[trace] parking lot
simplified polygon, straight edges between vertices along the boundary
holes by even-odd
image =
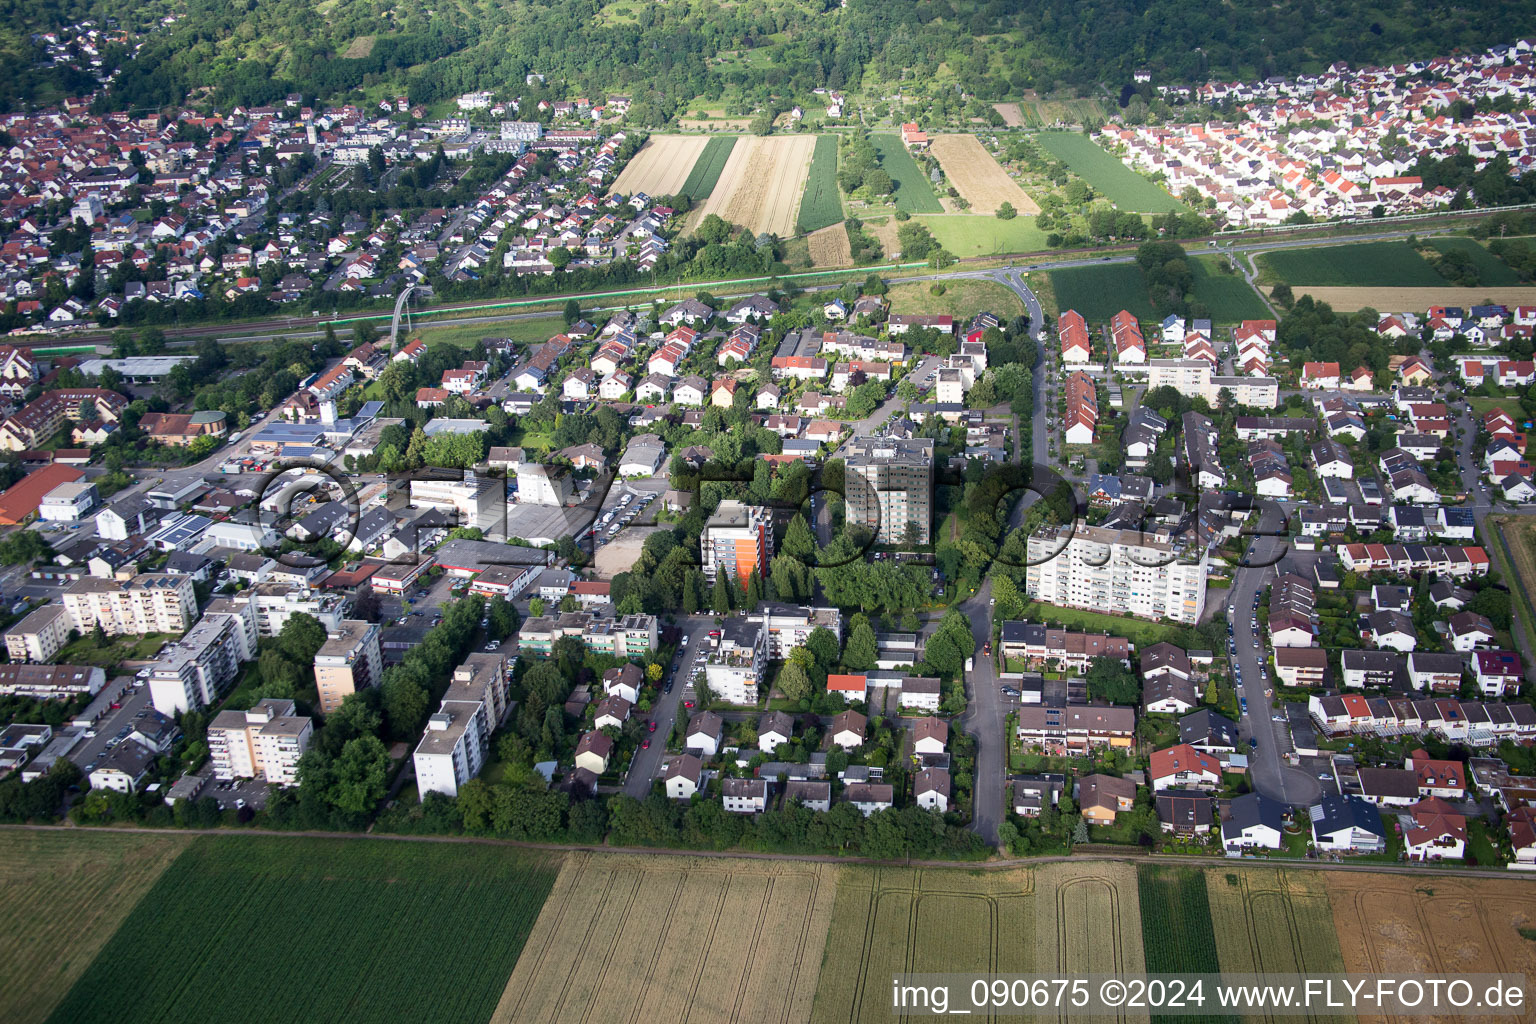
[[[118,702],[121,708],[111,709],[87,729],[85,741],[69,754],[69,759],[87,773],[114,747],[131,733],[136,725],[152,708],[149,686],[130,686]],[[110,693],[134,681],[119,677],[110,681],[102,693]]]
[[[668,484],[667,478],[643,478],[645,479],[615,481],[605,497],[602,510],[594,522],[592,528],[594,544],[599,547],[614,539],[626,526],[653,524],[660,506],[660,499]]]

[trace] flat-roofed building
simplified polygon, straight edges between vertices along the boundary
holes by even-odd
[[[773,552],[771,509],[763,506],[748,505],[736,500],[722,500],[706,524],[701,539],[703,570],[708,581],[713,585],[722,571],[734,576],[744,589],[751,574],[755,572],[761,581],[767,579],[769,561]]]
[[[216,704],[222,698],[237,675],[241,664],[255,658],[256,650],[248,641],[248,635],[238,615],[224,613],[208,613],[181,638],[163,649],[151,669],[148,683],[155,709],[167,716]]]
[[[381,632],[379,625],[361,620],[341,620],[336,629],[328,633],[327,638],[315,655],[313,665],[322,713],[328,714],[338,709],[347,695],[377,684],[381,677],[383,662],[380,640]]]
[[[900,439],[884,437],[855,437],[849,441],[845,451],[846,493],[849,522],[865,527],[874,533],[876,543],[898,545],[930,543],[934,476],[934,440],[926,438]]]
[[[70,617],[73,628],[85,634],[99,624],[107,635],[186,632],[197,613],[193,581],[186,575],[142,573],[126,581],[93,578],[81,579],[70,586],[63,594],[63,603]]]
[[[1093,527],[1080,519],[1073,528],[1039,531],[1029,538],[1025,593],[1032,600],[1114,614],[1126,614],[1152,620],[1166,618],[1176,622],[1195,624],[1204,609],[1208,561],[1203,547],[1166,533]]]
[[[456,796],[461,785],[478,775],[484,763],[485,753],[482,737],[489,733],[485,706],[482,702],[449,701],[445,700],[438,711],[429,717],[427,727],[413,755],[418,791],[423,799],[429,792],[439,792],[451,797]]]
[[[295,785],[298,762],[308,748],[313,733],[312,718],[297,715],[293,700],[264,699],[248,711],[222,711],[208,725],[207,739],[215,776],[221,779],[254,778],[278,785]]]

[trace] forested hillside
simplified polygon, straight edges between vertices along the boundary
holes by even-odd
[[[848,0],[774,0],[753,4],[563,0],[549,2],[313,0],[74,0],[0,0],[1,41],[18,56],[26,49],[26,33],[53,20],[114,17],[122,26],[144,31],[174,13],[175,25],[157,28],[138,56],[108,55],[124,71],[105,102],[113,108],[160,107],[207,87],[218,102],[268,102],[292,90],[329,100],[361,88],[382,84],[426,103],[483,87],[523,92],[526,74],[545,74],[552,88],[575,95],[630,94],[636,98],[635,121],[660,124],[697,98],[758,103],[823,87],[853,90],[904,83],[919,94],[944,71],[963,91],[988,100],[1065,87],[1118,89],[1134,68],[1149,67],[1164,81],[1251,78],[1318,69],[1337,59],[1355,64],[1425,57],[1517,39],[1532,30],[1534,0],[1350,0],[1273,3],[1263,0],[1006,0]],[[10,87],[12,96],[28,95],[23,81]]]

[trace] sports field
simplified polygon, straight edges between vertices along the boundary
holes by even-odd
[[[650,137],[613,182],[612,191],[627,196],[642,191],[655,196],[679,194],[706,145],[718,140],[710,140],[703,136],[668,136],[659,135]]]
[[[1394,241],[1373,242],[1279,250],[1259,254],[1255,259],[1265,282],[1282,281],[1294,286],[1347,286],[1352,287],[1445,286],[1446,282],[1421,256],[1405,243]]]
[[[914,218],[925,225],[944,248],[961,257],[1034,252],[1046,249],[1046,234],[1038,228],[1034,216],[1021,216],[1008,220],[1000,220],[995,217],[972,214],[939,214]]]
[[[1038,140],[1043,147],[1120,208],[1143,213],[1182,212],[1187,208],[1161,187],[1135,173],[1091,139],[1079,133],[1055,131],[1039,133]]]
[[[808,233],[839,223],[844,217],[836,177],[838,153],[838,138],[834,135],[824,135],[817,138],[797,221],[798,231]]]
[[[1039,214],[1040,208],[1005,171],[973,135],[939,135],[931,142],[931,149],[949,180],[969,204],[973,214],[993,215],[1003,202],[1009,202],[1019,214]]]
[[[943,212],[943,208],[935,195],[925,174],[902,143],[899,136],[891,134],[873,134],[869,137],[880,157],[880,166],[892,179],[896,186],[893,201],[897,208],[914,214]]]
[[[163,872],[48,1018],[57,1024],[89,1022],[240,1021],[299,1024],[416,1021],[483,1023],[489,1019],[555,878],[554,861],[542,855],[491,847],[288,837],[223,836],[198,838]]]
[[[788,862],[739,862],[671,857],[573,854],[568,857],[491,1020],[496,1024],[562,1024],[566,1021],[656,1020],[681,1022],[803,1021],[809,1018],[837,885],[836,866]]]
[[[816,141],[814,135],[798,136],[742,137],[734,145],[720,175],[720,179],[700,208],[694,223],[711,213],[717,214],[730,223],[744,227],[755,234],[765,232],[784,237],[796,234],[796,216]]]
[[[710,138],[699,155],[681,188],[681,192],[694,202],[705,200],[714,189],[737,140],[735,136]]]

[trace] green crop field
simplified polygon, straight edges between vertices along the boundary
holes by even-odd
[[[1019,216],[1009,220],[1000,220],[995,217],[971,214],[942,214],[916,218],[925,225],[944,248],[961,257],[1041,251],[1045,249],[1045,233],[1039,229],[1033,216]]]
[[[1217,973],[1221,969],[1208,901],[1206,878],[1200,869],[1143,864],[1138,866],[1138,890],[1145,961],[1147,972],[1188,972]],[[1191,1020],[1233,1020],[1227,1015],[1211,1014]]]
[[[737,136],[723,136],[710,139],[694,164],[682,188],[682,193],[695,202],[699,202],[709,197],[716,185],[737,140]]]
[[[1427,240],[1429,244],[1442,253],[1458,250],[1466,253],[1480,274],[1479,286],[1507,286],[1521,284],[1520,277],[1513,269],[1475,240],[1467,237],[1446,237]]]
[[[1447,284],[1443,278],[1406,243],[1394,241],[1382,241],[1310,248],[1290,249],[1262,253],[1257,258],[1264,278],[1297,286],[1381,287],[1402,286],[1433,287]]]
[[[230,836],[198,839],[166,869],[48,1019],[60,1024],[186,1021],[339,1022],[484,1022],[489,1020],[558,871],[555,860],[504,848],[291,837]]]
[[[1041,132],[1037,138],[1043,147],[1120,208],[1145,213],[1182,212],[1188,209],[1164,189],[1135,173],[1091,139],[1076,132]]]
[[[1259,296],[1240,273],[1223,273],[1212,257],[1197,257],[1189,261],[1194,276],[1193,299],[1206,307],[1212,320],[1218,323],[1236,322],[1247,319],[1265,319],[1273,316]]]
[[[837,223],[843,219],[843,214],[836,177],[838,140],[836,135],[822,135],[817,139],[798,215],[797,230],[802,233],[808,233]]]
[[[889,174],[896,186],[894,201],[897,208],[915,214],[934,214],[943,212],[943,208],[934,193],[924,173],[896,135],[874,134],[869,137],[880,157],[880,167]]]
[[[1050,274],[1059,310],[1076,309],[1091,323],[1109,320],[1114,314],[1125,308],[1142,320],[1159,319],[1149,300],[1144,273],[1139,265],[1132,263],[1118,263],[1053,270]]]

